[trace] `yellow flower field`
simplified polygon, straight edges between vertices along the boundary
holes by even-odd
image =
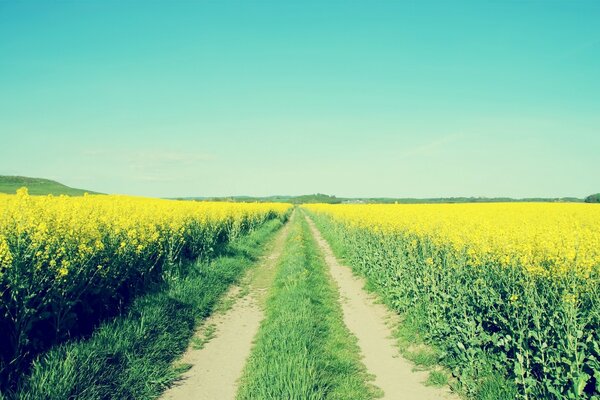
[[[466,391],[487,385],[486,379],[495,374],[506,377],[506,382],[493,383],[520,399],[598,398],[600,394],[600,261],[600,206],[593,204],[563,203],[490,203],[486,204],[332,205],[321,204],[304,206],[327,236],[344,254],[355,270],[366,278],[392,308],[417,327],[421,336],[438,350],[436,356],[458,376]]]
[[[10,267],[15,257],[27,257],[28,262],[34,265],[36,270],[46,269],[54,272],[57,278],[66,277],[74,269],[90,268],[92,260],[97,264],[93,266],[105,275],[109,273],[104,266],[116,257],[132,258],[147,257],[177,259],[183,249],[188,255],[194,257],[211,248],[221,236],[232,239],[243,231],[258,226],[267,219],[282,215],[289,209],[289,205],[264,203],[186,202],[111,195],[75,197],[29,196],[24,188],[16,195],[0,194],[0,274]]]
[[[105,316],[114,315],[136,296],[160,284],[169,276],[186,277],[186,270],[192,263],[184,260],[207,259],[230,241],[261,226],[272,219],[285,219],[291,205],[276,203],[240,203],[177,201],[113,195],[87,195],[80,197],[29,196],[24,187],[14,195],[0,194],[0,340],[4,346],[0,355],[0,378],[6,379],[7,373],[19,373],[21,365],[26,365],[36,353],[64,339],[91,329]]]
[[[445,204],[367,205],[310,205],[306,207],[316,212],[325,213],[351,226],[366,227],[375,231],[391,233],[407,233],[429,238],[439,245],[450,244],[458,251],[467,251],[472,265],[483,265],[487,262],[499,262],[505,265],[519,264],[531,272],[540,274],[559,273],[574,270],[588,277],[592,269],[600,265],[600,207],[591,204],[519,203],[490,203],[486,204]]]

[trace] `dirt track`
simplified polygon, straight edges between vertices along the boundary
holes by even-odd
[[[447,389],[424,386],[423,382],[427,379],[428,373],[420,371],[413,371],[413,364],[401,357],[392,336],[392,331],[386,322],[394,319],[394,315],[383,305],[375,303],[373,296],[367,294],[364,289],[364,281],[353,275],[350,268],[340,265],[329,246],[312,221],[308,217],[308,222],[329,267],[332,276],[339,289],[345,324],[357,338],[363,355],[363,361],[369,373],[375,376],[374,384],[384,391],[384,399],[397,400],[424,400],[459,399]]]
[[[251,350],[253,339],[263,318],[262,303],[267,289],[271,285],[277,262],[282,253],[288,232],[289,223],[280,230],[263,262],[251,271],[245,279],[245,286],[232,288],[221,302],[226,304],[233,302],[232,307],[223,312],[214,314],[205,321],[197,333],[197,337],[202,338],[208,328],[214,330],[213,337],[199,349],[192,344],[179,362],[193,365],[175,385],[165,392],[161,399],[170,400],[189,400],[193,399],[220,400],[234,399],[237,391],[237,382],[241,375],[247,358]]]

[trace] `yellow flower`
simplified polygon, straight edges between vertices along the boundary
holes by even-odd
[[[93,276],[100,269],[104,271],[120,268],[143,268],[143,258],[159,260],[166,253],[173,259],[177,259],[184,248],[194,257],[206,248],[204,241],[209,242],[226,233],[229,240],[246,228],[254,228],[274,216],[283,216],[290,208],[290,204],[268,203],[234,203],[178,201],[108,195],[87,195],[83,197],[54,196],[29,196],[27,188],[20,188],[15,195],[0,194],[0,273],[11,266],[16,258],[32,265],[36,272],[46,268],[50,276],[66,277],[74,275],[75,267],[78,274]],[[8,243],[24,243],[29,245],[19,247],[19,253],[12,253]]]
[[[576,304],[577,302],[577,295],[573,294],[565,294],[563,298],[564,302],[570,304]]]
[[[3,235],[0,235],[0,271],[5,268],[8,268],[12,263],[13,259],[12,254],[5,239]]]
[[[407,238],[407,246],[414,248],[416,253],[419,240],[445,248],[453,248],[457,255],[463,253],[471,267],[483,267],[491,263],[503,266],[519,266],[532,275],[541,276],[559,276],[574,272],[582,277],[590,277],[592,271],[600,266],[600,208],[592,204],[574,203],[487,203],[483,204],[377,204],[344,205],[314,204],[302,206],[318,214],[329,215],[350,229],[366,228],[378,235],[400,234]]]

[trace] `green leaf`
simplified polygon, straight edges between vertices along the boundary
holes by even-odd
[[[581,373],[581,374],[576,380],[576,386],[575,384],[576,393],[578,396],[582,395],[588,380],[591,376],[585,373]]]

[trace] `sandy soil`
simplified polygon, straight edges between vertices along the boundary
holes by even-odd
[[[377,304],[375,297],[364,291],[364,281],[353,275],[350,268],[340,265],[333,253],[329,245],[324,239],[312,221],[308,218],[311,230],[323,252],[331,274],[339,289],[344,317],[344,322],[352,333],[356,336],[363,355],[363,361],[369,373],[375,376],[374,384],[384,391],[384,399],[403,400],[422,400],[459,399],[449,389],[429,387],[422,385],[429,375],[426,371],[413,371],[414,365],[400,356],[395,341],[392,337],[392,330],[386,322],[398,318],[382,304]]]
[[[181,363],[192,365],[191,369],[184,374],[181,380],[163,394],[162,399],[169,400],[190,400],[194,399],[213,400],[223,400],[234,399],[237,391],[237,382],[241,375],[247,358],[250,353],[254,337],[263,318],[262,304],[265,294],[273,279],[277,262],[283,250],[289,224],[287,224],[277,235],[269,251],[261,264],[250,271],[241,287],[233,287],[221,302],[232,306],[221,313],[215,313],[205,321],[196,334],[201,341],[206,335],[207,328],[215,333],[210,334],[211,338],[199,349],[193,343],[181,359]]]

